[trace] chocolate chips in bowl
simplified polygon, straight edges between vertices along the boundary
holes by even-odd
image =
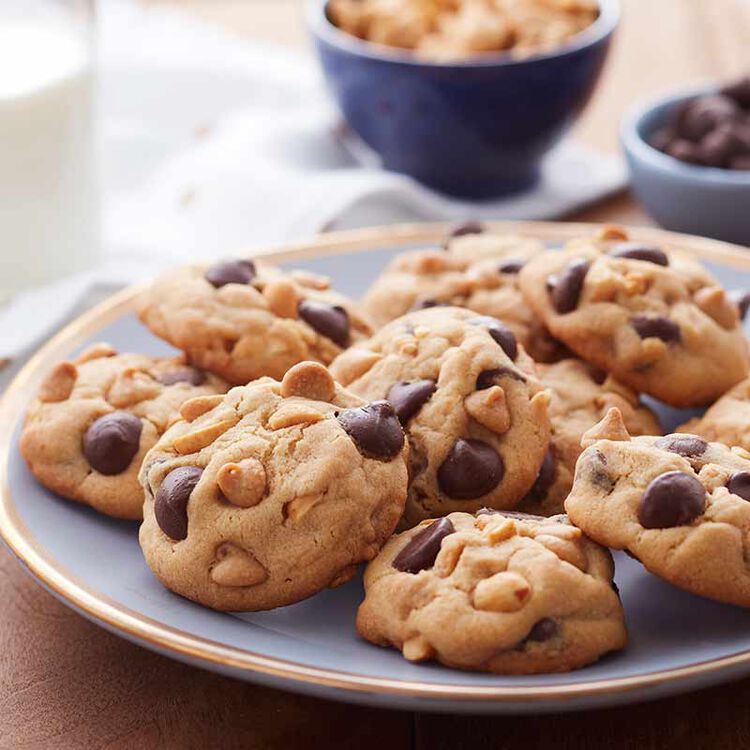
[[[688,100],[675,109],[666,125],[656,130],[651,136],[649,142],[653,147],[681,161],[692,164],[736,170],[750,170],[750,75],[723,86],[714,93],[707,93]]]

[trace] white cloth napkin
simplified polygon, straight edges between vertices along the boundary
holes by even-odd
[[[101,269],[53,289],[56,302],[30,317],[24,311],[38,300],[39,290],[20,296],[0,312],[1,327],[15,332],[11,339],[0,342],[0,357],[11,357],[55,328],[94,283],[121,285],[189,258],[225,256],[240,249],[303,238],[319,231],[412,220],[513,219],[554,219],[623,188],[626,176],[620,160],[595,153],[567,140],[546,159],[541,182],[530,192],[503,200],[473,204],[440,196],[404,176],[380,170],[376,159],[356,142],[342,136],[341,120],[326,95],[317,64],[311,57],[259,42],[250,43],[172,9],[144,9],[124,0],[102,0],[100,7],[100,113],[103,141],[104,255]]]

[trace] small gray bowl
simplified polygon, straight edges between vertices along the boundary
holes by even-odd
[[[688,100],[714,90],[708,87],[683,93],[636,108],[626,116],[621,129],[621,140],[630,173],[631,186],[634,194],[651,216],[663,227],[680,232],[701,235],[750,246],[750,171],[739,171],[687,164],[657,150],[647,142],[659,128],[667,124],[676,109]]]

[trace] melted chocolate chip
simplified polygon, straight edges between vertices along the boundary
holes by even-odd
[[[502,367],[489,370],[482,371],[477,378],[476,385],[476,390],[484,390],[496,384],[498,380],[504,377],[509,377],[520,382],[526,382],[526,378],[520,373],[510,368]]]
[[[726,486],[729,492],[747,501],[750,501],[750,472],[740,471],[732,474]]]
[[[480,234],[484,232],[484,228],[481,222],[472,220],[464,222],[457,225],[450,231],[449,236],[451,238],[459,237],[465,235]]]
[[[414,535],[408,543],[394,559],[392,563],[393,567],[400,571],[415,574],[421,571],[432,567],[440,550],[442,540],[446,537],[455,532],[455,528],[449,519],[443,518],[430,524]]]
[[[470,325],[482,326],[486,328],[495,342],[500,346],[508,357],[512,360],[516,359],[518,352],[518,346],[515,336],[508,326],[495,318],[487,316],[481,316],[468,321]]]
[[[387,401],[391,403],[401,424],[405,425],[411,418],[415,416],[436,390],[436,383],[432,379],[409,381],[403,381],[396,383],[390,388],[386,397]]]
[[[534,484],[528,493],[525,499],[536,501],[542,501],[555,480],[555,460],[552,448],[550,448],[544,457]]]
[[[672,452],[687,458],[694,458],[702,456],[708,448],[708,443],[704,440],[698,437],[689,435],[668,435],[658,440],[654,443],[654,447]]]
[[[159,382],[165,385],[171,385],[184,382],[196,386],[202,385],[206,380],[206,375],[204,371],[194,367],[187,367],[172,371],[160,374],[158,377]]]
[[[581,467],[586,473],[588,481],[608,493],[613,489],[615,483],[613,479],[606,470],[607,462],[606,456],[597,449],[589,448],[581,455]]]
[[[163,532],[173,540],[184,540],[188,534],[188,528],[187,505],[191,494],[202,474],[203,469],[193,466],[182,466],[173,470],[166,475],[156,493],[154,509],[156,521]]]
[[[437,476],[440,489],[447,496],[454,499],[475,499],[492,491],[500,482],[504,475],[504,462],[495,449],[483,441],[472,439],[458,439],[444,461],[438,469]]]
[[[104,475],[116,475],[125,471],[139,450],[142,427],[141,420],[128,412],[116,411],[99,418],[90,425],[83,437],[83,454],[93,469]]]
[[[422,299],[416,301],[410,309],[411,311],[415,311],[437,307],[447,306],[446,303],[440,302],[437,300],[430,298]]]
[[[633,317],[630,321],[631,325],[642,339],[653,338],[657,338],[667,343],[679,342],[681,339],[681,333],[679,325],[673,321],[665,317],[651,317],[639,315]]]
[[[373,402],[365,406],[352,408],[342,412],[338,415],[338,420],[363,456],[385,461],[390,461],[400,453],[404,445],[405,437],[394,408],[389,402],[384,400]]]
[[[721,88],[719,93],[735,101],[740,106],[750,110],[750,74],[740,79],[726,85]]]
[[[348,312],[341,305],[332,305],[312,300],[301,300],[298,306],[298,311],[301,318],[320,334],[330,339],[341,348],[348,347],[350,339],[350,324]]]
[[[661,475],[652,481],[648,486],[642,497],[638,513],[639,522],[645,528],[669,528],[689,524],[703,513],[705,502],[705,491],[699,480],[692,475],[677,471],[672,471]]]
[[[219,288],[231,283],[248,285],[254,278],[256,274],[255,264],[249,260],[234,260],[217,263],[209,267],[205,273],[205,279],[215,287]]]
[[[531,629],[529,633],[524,640],[524,642],[544,642],[550,640],[559,634],[559,626],[556,621],[550,618],[544,618],[536,623]]]
[[[653,263],[662,266],[668,266],[669,262],[668,257],[665,252],[656,246],[636,243],[618,243],[611,252],[612,257],[640,260]]]
[[[523,260],[510,259],[500,263],[498,267],[498,272],[506,274],[518,274],[525,264]]]
[[[739,310],[740,318],[744,320],[750,307],[750,291],[742,290],[733,290],[729,295],[732,300],[737,304]]]
[[[551,297],[554,308],[560,314],[566,314],[575,310],[578,304],[583,287],[584,282],[591,263],[583,258],[570,263],[559,275],[547,281],[551,286]]]

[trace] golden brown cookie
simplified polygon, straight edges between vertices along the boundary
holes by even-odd
[[[589,540],[563,516],[544,518],[509,512],[479,512],[476,516],[457,512],[439,520],[429,520],[391,539],[365,573],[366,596],[357,616],[357,629],[364,638],[382,646],[395,646],[411,661],[435,660],[452,667],[503,674],[523,674],[566,671],[587,665],[608,652],[625,648],[627,637],[622,606],[613,584],[613,561],[608,551]]]
[[[495,319],[460,308],[439,307],[411,313],[388,324],[370,340],[343,353],[331,366],[331,372],[338,381],[365,400],[387,399],[393,404],[409,438],[410,485],[405,517],[406,524],[458,510],[474,511],[482,507],[513,508],[533,485],[549,444],[548,394],[534,375],[534,366],[507,326]]]
[[[234,260],[217,263],[211,266],[191,266],[165,272],[143,294],[139,302],[139,317],[154,333],[185,352],[192,362],[223,377],[231,383],[242,384],[264,375],[280,378],[293,365],[304,360],[313,360],[328,364],[345,348],[369,335],[371,329],[351,301],[331,290],[327,279],[304,272],[284,273],[272,266],[247,260]]]
[[[96,344],[71,361],[60,362],[42,382],[37,398],[29,408],[20,443],[21,451],[31,471],[46,487],[62,496],[91,506],[102,513],[120,518],[141,519],[144,493],[137,479],[142,458],[174,420],[178,419],[181,405],[191,398],[225,393],[227,385],[218,378],[188,365],[181,357],[161,358],[135,354],[119,354],[107,344]]]
[[[318,363],[306,362],[289,369],[281,383],[266,377],[232,390],[223,398],[190,400],[183,407],[184,420],[175,424],[146,456],[140,478],[147,492],[140,541],[148,565],[169,589],[210,607],[223,610],[259,610],[285,606],[350,579],[360,562],[372,559],[392,532],[403,511],[407,485],[406,440],[392,406],[384,402],[366,403],[335,384],[327,370]]]

